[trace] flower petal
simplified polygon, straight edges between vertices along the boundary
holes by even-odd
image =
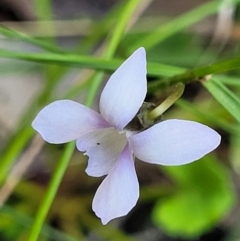
[[[159,123],[144,131],[135,135],[130,136],[129,139],[130,146],[136,157],[146,162],[165,165],[180,165],[189,163],[199,159],[216,148],[220,143],[221,137],[217,132],[210,128],[202,124],[195,122],[191,121],[179,120],[168,120]]]
[[[146,69],[146,54],[144,48],[140,48],[132,54],[112,75],[104,88],[100,98],[100,111],[106,120],[113,125],[116,129],[121,130],[131,121],[138,111],[142,104],[146,95],[147,90]]]
[[[128,144],[124,149],[115,165],[107,177],[103,181],[99,187],[97,191],[93,200],[93,209],[97,216],[101,218],[103,224],[107,223],[111,220],[118,217],[126,215],[135,205],[139,197],[139,186],[135,170],[134,163],[131,151],[130,152]]]
[[[125,134],[120,134],[113,128],[107,128],[103,129],[98,129],[91,132],[85,135],[78,139],[76,143],[78,150],[83,152],[87,151],[85,154],[89,156],[88,165],[86,169],[86,172],[88,175],[97,177],[105,175],[109,173],[109,172],[115,164],[118,158],[124,147],[127,143],[127,139]]]
[[[76,139],[93,129],[106,127],[110,125],[104,120],[100,114],[79,103],[69,100],[60,100],[52,103],[47,106],[40,111],[37,116],[34,120],[32,124],[33,128],[39,132],[42,136],[44,140],[50,143],[55,143],[55,144],[68,142]]]

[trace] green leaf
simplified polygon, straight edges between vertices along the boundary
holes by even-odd
[[[170,235],[174,236],[191,237],[195,237],[210,229],[220,221],[232,208],[235,202],[235,198],[230,177],[225,167],[210,156],[206,156],[200,161],[187,165],[175,167],[164,167],[165,172],[169,175],[176,184],[178,188],[174,194],[158,201],[155,206],[152,217],[155,223],[162,229]]]

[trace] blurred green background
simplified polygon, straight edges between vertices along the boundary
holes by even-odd
[[[125,1],[109,0],[1,0],[0,5],[0,188],[0,241],[75,241],[79,240],[94,241],[110,240],[121,241],[240,241],[239,175],[240,171],[240,28],[240,0],[219,0],[215,1],[191,0],[174,1],[154,0],[129,0]],[[147,101],[159,104],[171,93],[172,86],[178,82],[186,83],[184,95],[163,116],[164,120],[171,118],[193,120],[208,125],[218,131],[222,137],[221,145],[213,152],[200,160],[191,164],[177,167],[167,167],[152,165],[136,160],[136,167],[141,189],[140,198],[135,208],[126,216],[112,221],[104,227],[92,211],[91,204],[95,192],[103,178],[91,178],[84,172],[88,159],[75,149],[75,144],[53,145],[44,142],[31,126],[32,121],[40,109],[54,100],[67,98],[76,100],[97,110],[99,95],[110,74],[135,50],[142,45],[147,50],[148,68],[148,90]],[[210,79],[204,82],[205,75]]]

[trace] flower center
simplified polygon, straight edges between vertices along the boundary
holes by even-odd
[[[185,87],[183,83],[177,83],[174,87],[173,91],[160,105],[156,107],[156,105],[152,103],[144,102],[143,103],[143,104],[136,115],[129,123],[125,128],[125,130],[132,131],[142,131],[148,128],[161,121],[162,121],[162,114],[178,100],[181,96],[183,92]]]

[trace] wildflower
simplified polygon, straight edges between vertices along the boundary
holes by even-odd
[[[96,177],[107,175],[99,187],[94,197],[92,206],[97,216],[101,218],[103,224],[108,223],[111,219],[125,215],[134,207],[139,197],[139,186],[134,165],[134,157],[149,163],[165,165],[180,165],[192,162],[202,157],[216,148],[219,144],[221,139],[218,133],[206,126],[196,122],[176,119],[162,121],[150,127],[140,131],[136,128],[132,128],[131,124],[142,105],[147,92],[146,67],[146,58],[144,48],[139,48],[113,73],[102,92],[99,105],[100,113],[96,112],[81,104],[70,100],[60,100],[52,103],[41,110],[33,122],[32,126],[41,134],[44,140],[50,143],[64,143],[75,140],[77,148],[89,156],[88,164],[86,170],[88,175]]]

